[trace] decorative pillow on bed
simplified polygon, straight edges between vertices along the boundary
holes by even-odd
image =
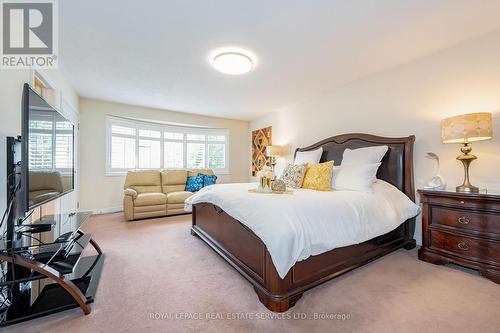
[[[372,164],[381,162],[382,159],[388,150],[388,146],[374,146],[370,147],[366,147],[352,150],[348,148],[343,152],[343,158],[341,164],[341,166],[351,165]]]
[[[314,164],[319,163],[321,156],[323,152],[323,148],[321,146],[320,148],[312,151],[297,152],[294,160],[294,164],[305,164],[309,163]]]
[[[306,164],[288,164],[283,171],[281,175],[280,179],[284,181],[286,186],[292,188],[300,188],[302,184],[304,177],[306,169]]]
[[[316,164],[308,164],[307,167],[303,183],[302,184],[302,188],[305,188],[322,191],[330,191],[331,181],[334,161],[328,161],[328,162]]]
[[[335,167],[333,169],[334,174],[332,178],[332,186],[334,190],[347,190],[365,192],[373,192],[373,183],[376,179],[376,173],[381,163],[373,163],[375,164],[354,165]]]
[[[199,172],[197,176],[202,176],[203,178],[203,187],[216,184],[216,181],[218,177],[215,175],[208,175],[200,173]]]
[[[186,191],[192,192],[196,192],[203,188],[204,180],[204,176],[203,174],[199,174],[196,176],[189,176],[187,179],[185,190]]]

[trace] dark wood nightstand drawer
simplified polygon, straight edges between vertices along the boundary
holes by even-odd
[[[500,214],[481,212],[473,212],[469,210],[432,206],[430,214],[431,214],[431,225],[441,225],[456,228],[475,233],[479,233],[500,236]]]
[[[446,206],[457,208],[492,211],[500,212],[500,202],[497,200],[484,199],[471,196],[465,196],[461,197],[453,196],[444,196],[431,195],[421,198],[426,201],[431,205]]]
[[[500,262],[500,242],[481,239],[457,235],[451,233],[443,232],[435,230],[431,230],[430,236],[430,247],[435,249],[449,251],[469,259],[496,263]]]

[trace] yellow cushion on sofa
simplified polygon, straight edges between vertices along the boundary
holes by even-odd
[[[185,186],[187,180],[188,172],[185,170],[165,170],[161,172],[162,184],[163,185],[183,185]]]
[[[302,185],[302,188],[305,188],[322,191],[331,191],[331,181],[334,161],[328,161],[328,162],[316,164],[308,164]]]
[[[188,198],[194,194],[192,192],[184,191],[180,191],[178,192],[171,192],[167,194],[167,203],[170,204],[180,204],[178,203],[184,204],[184,201]]]
[[[165,205],[167,202],[167,195],[166,195],[162,193],[141,193],[135,198],[134,202],[134,206],[146,206]]]

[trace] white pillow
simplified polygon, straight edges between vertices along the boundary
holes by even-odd
[[[375,195],[380,195],[392,206],[398,217],[396,218],[400,221],[404,221],[410,218],[414,217],[419,214],[421,210],[419,206],[409,199],[404,193],[394,186],[382,180],[376,180],[373,184],[373,191]]]
[[[334,186],[338,174],[341,169],[341,166],[335,166],[334,164],[333,168],[331,182],[331,189],[333,190],[335,189]]]
[[[372,185],[376,178],[377,171],[381,163],[376,163],[372,164],[341,166],[333,169],[332,182],[332,188],[335,190],[348,190],[364,192],[373,192]]]
[[[374,146],[372,147],[368,147],[356,149],[353,150],[348,148],[343,152],[343,160],[342,158],[341,166],[349,165],[372,164],[381,162],[382,159],[388,150],[388,146]]]
[[[295,157],[294,164],[306,164],[308,163],[315,164],[319,163],[321,156],[323,152],[323,148],[321,146],[320,148],[312,151],[297,152]]]

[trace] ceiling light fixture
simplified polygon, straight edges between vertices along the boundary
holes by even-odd
[[[241,52],[231,51],[227,51],[216,54],[212,57],[211,61],[214,68],[223,73],[231,75],[239,75],[247,73],[251,71],[254,66],[254,62],[251,57]]]

